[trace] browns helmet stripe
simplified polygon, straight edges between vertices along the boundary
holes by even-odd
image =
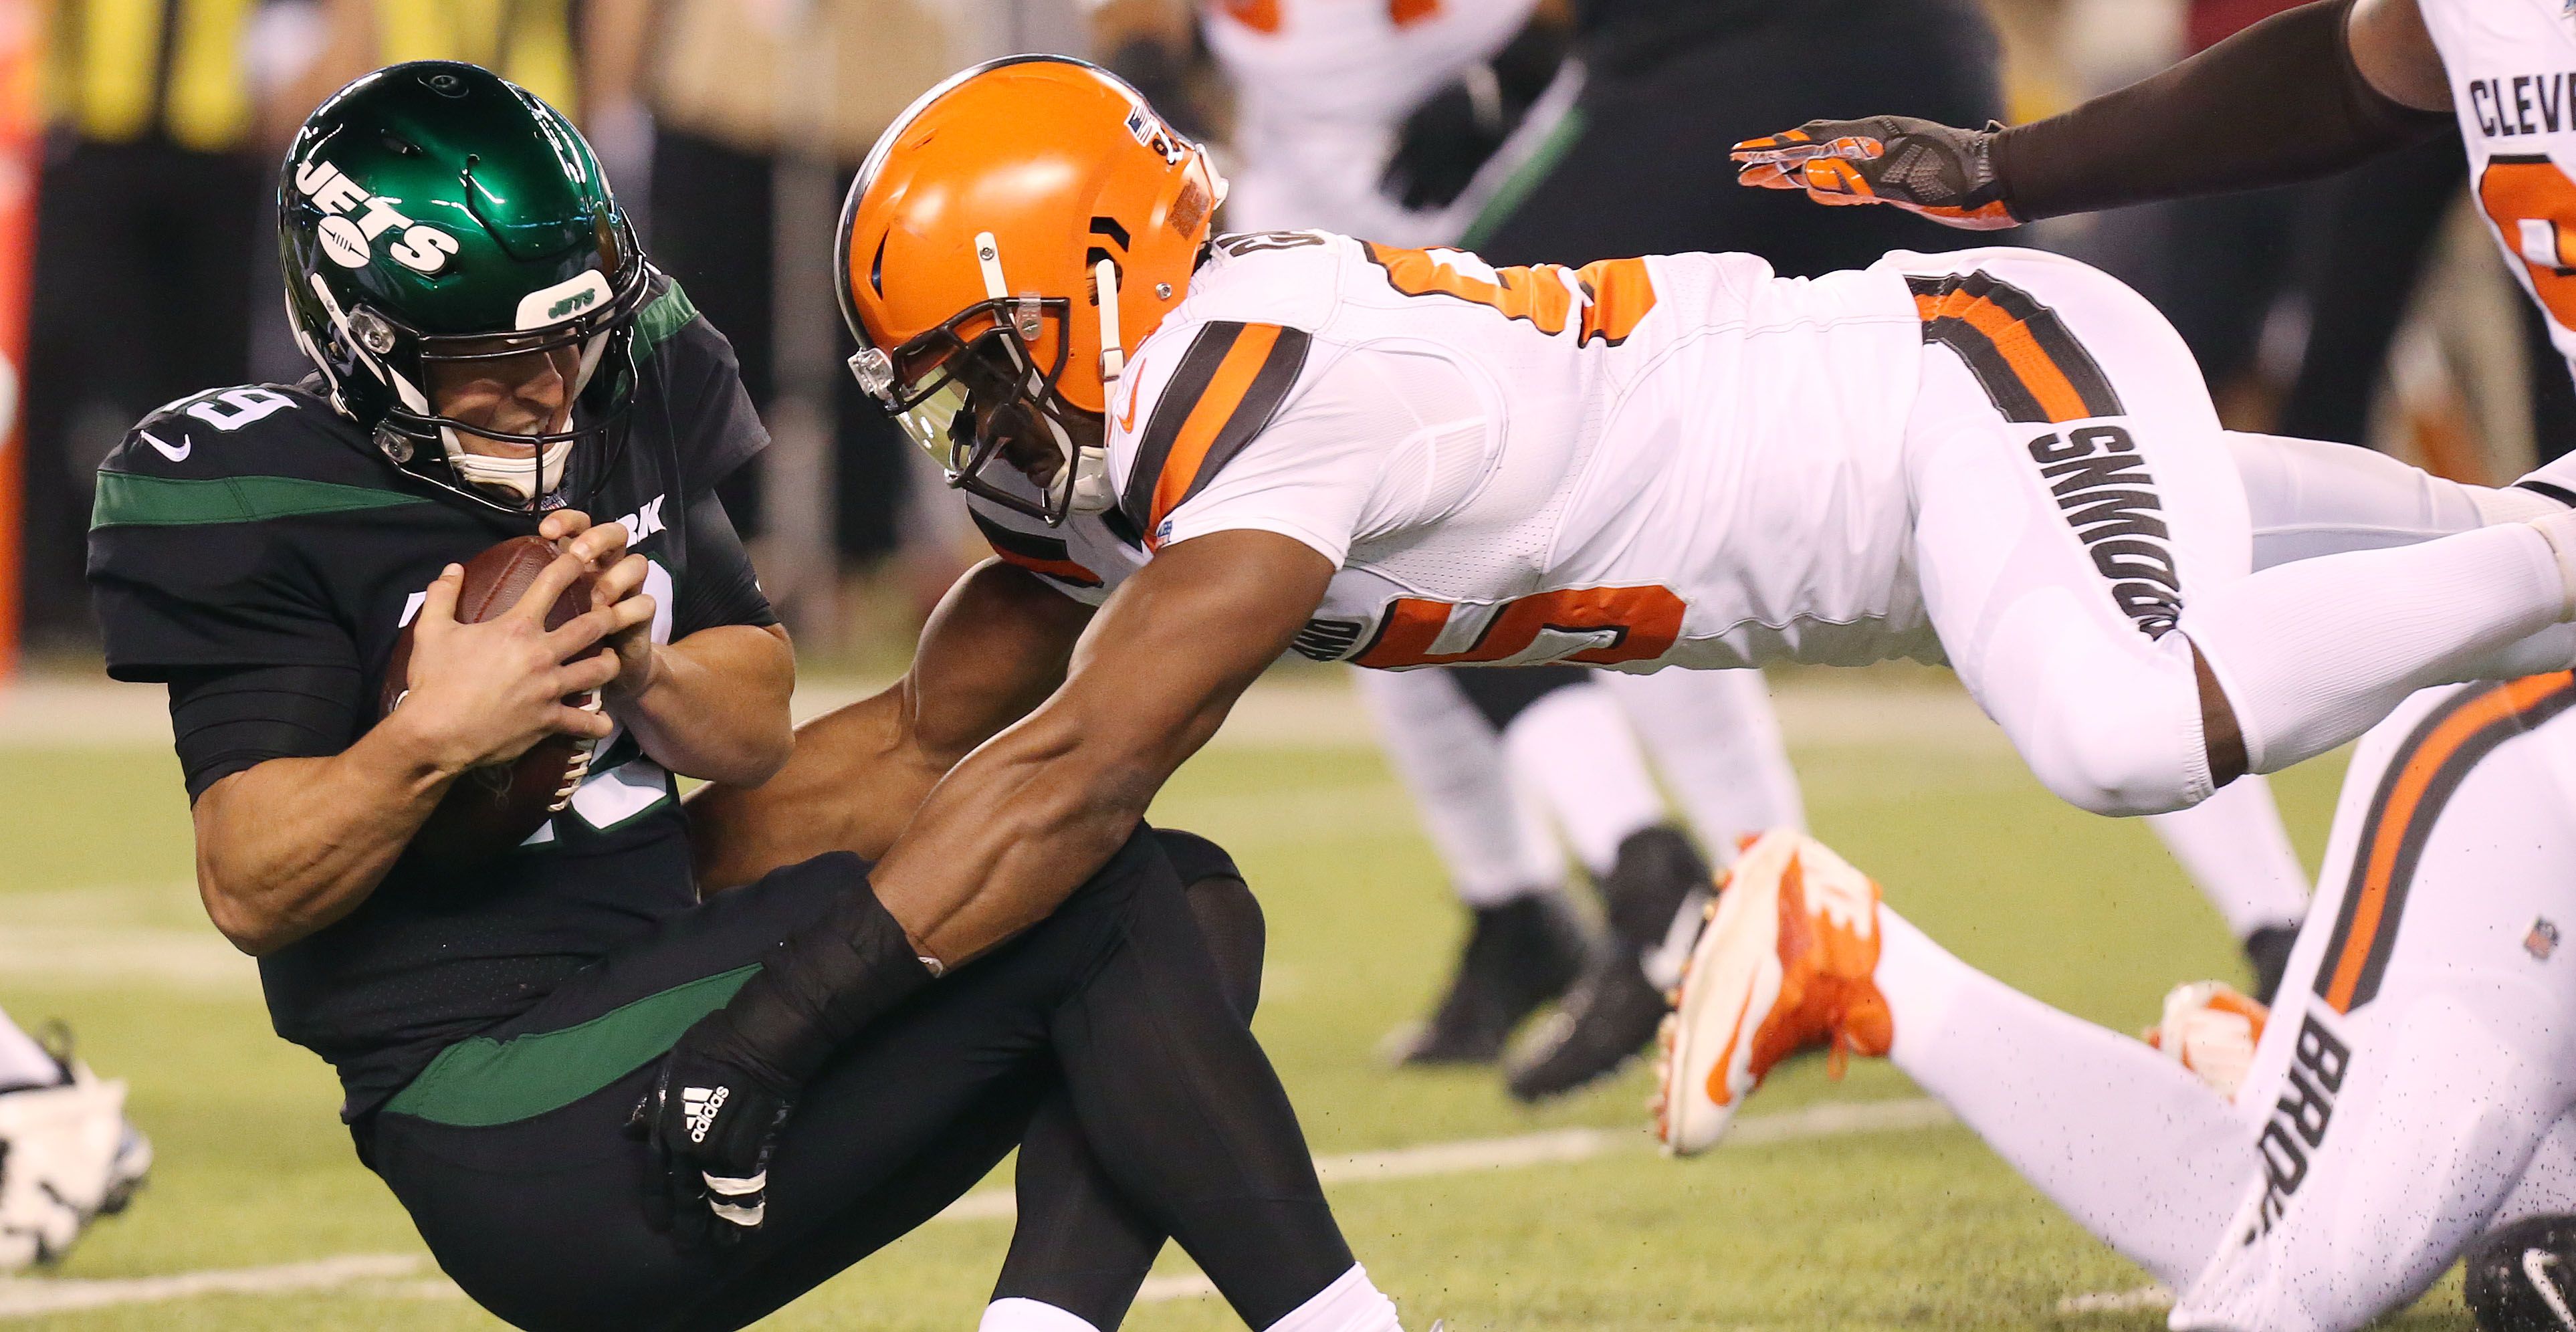
[[[1201,491],[1267,424],[1301,373],[1312,339],[1304,331],[1277,325],[1214,321],[1200,329],[1150,416],[1122,497],[1122,507],[1153,544],[1162,518]]]
[[[1020,531],[1004,526],[969,507],[969,516],[997,556],[1009,564],[1082,588],[1100,588],[1103,580],[1087,567],[1071,559],[1069,544],[1063,540]]]
[[[2359,834],[2347,889],[2316,978],[2314,992],[2338,1012],[2348,1013],[2374,998],[2391,955],[2400,918],[2425,845],[2448,800],[2479,761],[2502,744],[2576,705],[2576,673],[2559,672],[2465,689],[2441,704],[2410,733],[2388,765]]]
[[[2053,423],[2124,414],[2124,409],[2102,369],[2053,312],[2021,290],[1979,271],[1967,274],[1907,279],[1924,326],[1924,341],[1948,346],[1966,363],[1996,407],[2010,421],[2028,423]]]

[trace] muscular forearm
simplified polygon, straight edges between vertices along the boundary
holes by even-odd
[[[798,727],[793,752],[779,773],[757,788],[711,786],[691,799],[693,841],[701,892],[740,886],[774,869],[832,851],[849,851],[871,860],[882,857],[936,783],[965,755],[1036,708],[1064,678],[1067,658],[1092,611],[1051,589],[1029,572],[993,560],[963,575],[924,626],[919,654],[904,679],[885,691]]]
[[[794,682],[793,656],[782,630],[735,624],[704,630],[653,651],[651,677],[631,696],[610,699],[610,713],[634,731],[647,754],[675,773],[751,787],[769,779],[786,762],[793,745],[789,701]]]
[[[328,758],[274,758],[221,779],[201,794],[194,807],[199,890],[211,920],[241,951],[259,957],[302,939],[350,913],[370,895],[443,795],[456,773],[426,756],[428,747],[411,741],[399,710],[343,753]]]
[[[881,693],[822,716],[796,729],[794,751],[782,770],[756,788],[721,786],[706,787],[691,800],[692,845],[702,893],[748,884],[773,869],[834,851],[849,851],[871,861],[883,855],[926,796],[959,755],[925,749],[906,720],[912,691],[908,680]]]
[[[938,783],[873,875],[879,897],[920,952],[952,967],[979,955],[1049,915],[1129,838],[1163,781],[1220,723],[1230,694],[1204,717],[1164,734],[1157,743],[1130,745],[1086,729],[1069,717],[1042,712],[979,750]]]
[[[2151,78],[2095,99],[2061,115],[2005,130],[1994,139],[1991,160],[2013,214],[2025,220],[2171,198],[2290,183],[2331,173],[2439,132],[2449,120],[2448,113],[2405,104],[2374,84],[2392,82],[2410,96],[2421,96],[2420,79],[2400,79],[2379,68],[2365,76],[2347,34],[2354,0],[2319,0],[2265,20]],[[2416,62],[2438,63],[2426,40]]]
[[[1065,683],[1036,711],[968,756],[936,786],[873,875],[878,897],[922,953],[952,965],[980,954],[1051,912],[1126,840],[1165,780],[1213,735],[1240,695],[1281,652],[1319,603],[1334,566],[1298,542],[1265,531],[1227,531],[1174,544],[1115,594],[1076,648]]]

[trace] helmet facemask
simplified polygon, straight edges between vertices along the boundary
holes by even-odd
[[[329,318],[333,357],[314,356],[332,378],[371,376],[386,405],[371,434],[376,447],[398,466],[441,487],[509,512],[536,513],[586,494],[613,470],[622,447],[637,378],[631,327],[648,291],[643,264],[631,265],[625,290],[566,320],[519,332],[427,335],[371,304],[342,312],[318,279],[312,286]],[[501,362],[545,357],[576,348],[577,354],[563,428],[518,433],[440,413],[433,400],[442,370],[472,372]],[[468,438],[502,445],[500,452],[476,452]]]
[[[1072,405],[1058,387],[1068,360],[1070,300],[1026,295],[980,301],[890,352],[864,347],[849,363],[860,384],[895,416],[909,437],[939,462],[950,486],[1058,526],[1071,514],[1101,512],[1111,506],[1099,417]],[[1031,473],[1030,448],[1047,449],[1055,465],[1042,481]],[[1033,502],[1024,493],[1031,482],[1040,485],[1040,498]],[[1042,364],[1036,348],[1049,345],[1053,353]],[[991,471],[998,459],[1005,472]]]

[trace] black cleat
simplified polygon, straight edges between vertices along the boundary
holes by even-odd
[[[2298,933],[2297,924],[2263,926],[2247,936],[2242,945],[2254,978],[2253,997],[2267,1006],[2271,1005],[2283,980]]]
[[[1646,979],[1633,952],[1607,940],[1561,1007],[1538,1028],[1507,1072],[1506,1087],[1517,1100],[1533,1102],[1570,1092],[1613,1074],[1646,1050],[1670,1007],[1664,993]]]
[[[1586,930],[1557,889],[1546,889],[1495,906],[1474,908],[1472,927],[1448,991],[1427,1022],[1393,1034],[1385,1050],[1391,1062],[1400,1066],[1484,1064],[1498,1059],[1512,1030],[1535,1009],[1563,994],[1581,972],[1588,949]]]
[[[1622,842],[1613,868],[1600,882],[1611,930],[1560,1010],[1533,1037],[1508,1071],[1507,1086],[1517,1099],[1533,1101],[1574,1090],[1614,1073],[1649,1045],[1668,1007],[1662,987],[1647,977],[1650,960],[1666,953],[1687,957],[1713,883],[1710,869],[1682,834],[1673,828],[1660,826],[1639,831]]]

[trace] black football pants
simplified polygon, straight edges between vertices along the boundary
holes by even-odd
[[[1250,1326],[1272,1323],[1351,1267],[1285,1095],[1244,1021],[1243,921],[1250,902],[1217,851],[1196,839],[1170,839],[1217,909],[1230,986],[1160,838],[1142,832],[1052,917],[879,1020],[805,1089],[771,1168],[767,1225],[735,1248],[684,1251],[646,1226],[640,1196],[646,1153],[622,1132],[661,1048],[724,998],[781,939],[816,920],[865,868],[852,856],[826,856],[721,895],[563,986],[529,1011],[440,1062],[377,1115],[365,1134],[370,1162],[404,1203],[444,1270],[488,1310],[524,1328],[731,1329],[762,1317],[939,1212],[1036,1128],[1021,1168],[1024,1196],[1037,1204],[1001,1289],[1115,1322],[1165,1234],[1176,1235]]]

